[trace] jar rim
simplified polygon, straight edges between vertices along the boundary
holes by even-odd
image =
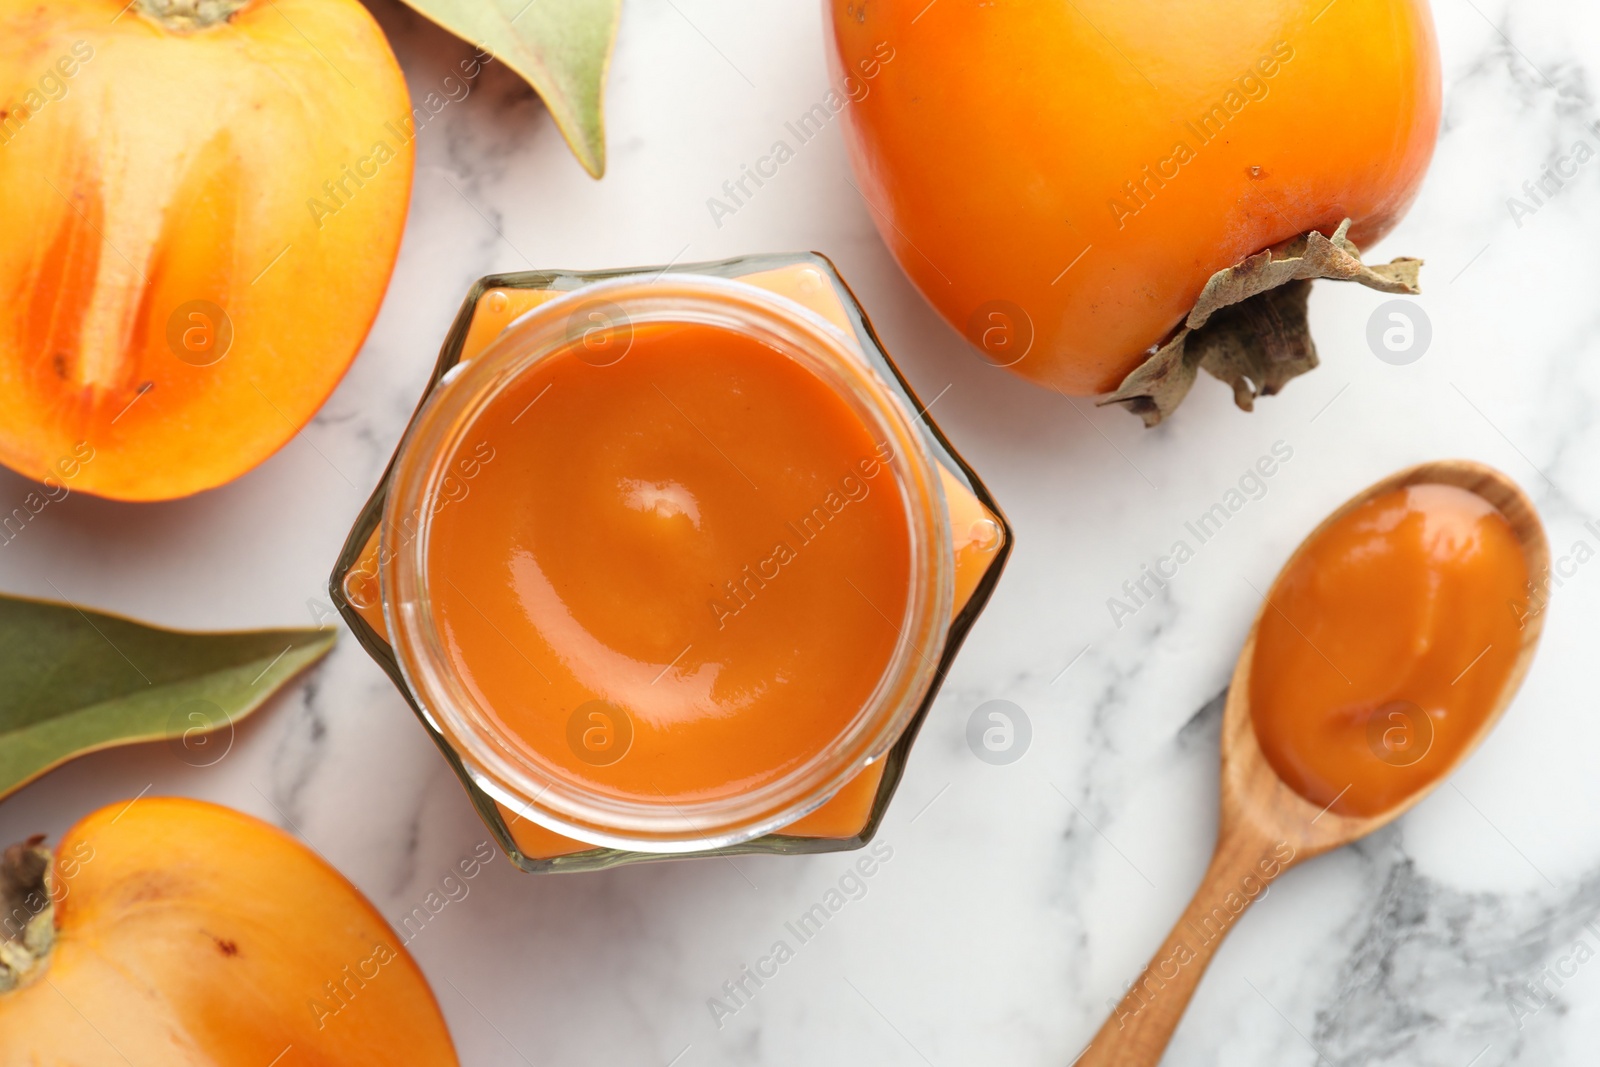
[[[479,787],[519,815],[564,836],[601,846],[654,853],[696,852],[746,841],[786,826],[822,805],[898,740],[933,683],[952,614],[954,564],[941,475],[918,416],[877,374],[853,338],[809,309],[783,296],[738,280],[686,273],[623,276],[593,283],[548,300],[522,315],[482,352],[448,371],[422,403],[400,446],[381,526],[380,581],[384,616],[403,678],[425,717],[451,745]],[[597,308],[607,319],[620,315],[632,328],[653,323],[689,323],[724,328],[755,337],[816,375],[846,401],[878,440],[891,442],[894,456],[886,462],[904,509],[911,561],[909,586],[896,644],[871,695],[841,735],[796,767],[749,791],[697,801],[638,801],[620,797],[530,757],[466,687],[444,651],[428,592],[430,525],[450,461],[489,402],[544,359],[569,351]]]

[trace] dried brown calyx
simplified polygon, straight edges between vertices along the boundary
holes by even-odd
[[[136,0],[140,12],[173,32],[184,33],[205,29],[226,22],[238,11],[249,4],[252,0]]]
[[[0,854],[0,995],[26,984],[44,971],[54,939],[54,915],[51,882],[53,859],[51,851],[43,845],[44,837],[40,835],[13,845]]]
[[[1099,405],[1116,403],[1141,416],[1148,428],[1161,423],[1186,396],[1201,369],[1232,386],[1237,407],[1252,411],[1255,397],[1276,394],[1287,382],[1319,365],[1305,309],[1313,279],[1352,281],[1389,294],[1418,294],[1421,260],[1404,256],[1381,266],[1363,264],[1359,250],[1346,236],[1352,221],[1346,218],[1329,238],[1314,230],[1213,274],[1177,333],[1124,378],[1116,390],[1097,399]]]

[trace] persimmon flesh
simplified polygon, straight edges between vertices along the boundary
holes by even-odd
[[[405,81],[380,29],[358,0],[51,0],[0,0],[0,202],[7,206],[0,264],[0,461],[24,475],[108,497],[141,501],[179,497],[225,483],[260,463],[299,431],[334,389],[367,335],[390,277],[406,217],[413,166],[411,111]]]
[[[330,1067],[454,1067],[458,1062],[444,1020],[426,980],[389,925],[356,888],[304,845],[257,819],[213,804],[178,798],[146,798],[101,809],[66,832],[55,851],[48,897],[53,900],[54,946],[17,988],[0,993],[0,1064],[66,1067],[160,1064],[164,1067]],[[22,897],[6,902],[13,919],[44,910]]]
[[[1392,228],[1414,197],[1432,153],[1439,122],[1441,73],[1427,0],[1196,0],[1182,3],[1124,0],[997,4],[980,0],[831,0],[833,74],[851,100],[844,108],[846,139],[868,210],[901,267],[942,316],[996,361],[1038,383],[1082,396],[1110,390],[1180,323],[1213,273],[1314,229],[1331,236],[1343,218],[1353,219],[1350,238],[1363,249]]]

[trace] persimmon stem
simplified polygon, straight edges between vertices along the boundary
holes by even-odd
[[[43,844],[43,834],[9,847],[0,856],[0,995],[26,984],[45,970],[54,940],[54,899],[51,887],[53,855]]]
[[[1250,412],[1257,397],[1276,394],[1289,380],[1314,368],[1318,362],[1305,311],[1312,279],[1352,281],[1385,293],[1417,294],[1421,260],[1403,256],[1388,264],[1369,266],[1362,261],[1360,251],[1347,235],[1352,223],[1348,217],[1327,237],[1315,229],[1215,273],[1174,335],[1124,378],[1116,390],[1097,399],[1098,405],[1119,404],[1142,418],[1148,428],[1159,424],[1182,402],[1201,369],[1232,386],[1237,407]]]
[[[138,0],[138,7],[143,14],[174,32],[184,33],[202,30],[227,21],[239,10],[248,5],[253,0]]]

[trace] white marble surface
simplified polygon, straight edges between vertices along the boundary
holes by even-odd
[[[356,366],[306,434],[238,483],[185,502],[133,508],[75,496],[52,507],[0,556],[0,586],[198,628],[306,623],[346,530],[396,441],[467,284],[491,270],[601,267],[812,248],[834,257],[924,398],[942,391],[936,415],[1006,508],[1020,535],[1010,569],[936,704],[882,837],[894,854],[847,907],[720,1030],[706,1002],[839,879],[853,856],[672,863],[575,878],[535,878],[496,863],[412,941],[468,1064],[1058,1064],[1071,1062],[1198,883],[1214,832],[1218,695],[1263,588],[1301,534],[1346,495],[1402,465],[1443,456],[1472,456],[1505,468],[1537,498],[1560,554],[1600,515],[1600,340],[1600,262],[1585,245],[1600,224],[1600,162],[1588,162],[1559,196],[1517,225],[1505,201],[1579,139],[1599,148],[1600,10],[1583,1],[1435,0],[1445,68],[1445,130],[1417,207],[1377,254],[1422,254],[1433,348],[1406,368],[1380,363],[1363,341],[1376,293],[1324,284],[1311,302],[1325,366],[1246,417],[1207,379],[1168,427],[1147,434],[1127,415],[1064,400],[981,364],[930,312],[892,264],[852,186],[837,129],[811,142],[737,215],[715,226],[704,201],[827,90],[816,0],[637,0],[627,5],[608,91],[610,174],[595,184],[568,155],[540,104],[504,70],[493,69],[421,134],[413,211],[389,299]],[[1239,925],[1206,979],[1168,1055],[1168,1064],[1422,1064],[1449,1067],[1594,1063],[1600,1035],[1600,962],[1580,966],[1535,1014],[1524,986],[1599,950],[1600,803],[1593,673],[1600,564],[1584,565],[1556,594],[1540,656],[1512,713],[1451,783],[1375,839],[1291,871]],[[146,790],[211,797],[293,828],[398,918],[486,837],[458,786],[387,680],[347,634],[328,662],[246,724],[220,765],[190,769],[161,745],[97,755],[60,770],[0,805],[0,840],[60,831],[90,809]],[[1280,439],[1294,457],[1156,601],[1116,630],[1104,602]],[[372,0],[419,96],[468,49],[389,0]],[[993,697],[1021,704],[1035,727],[1031,751],[1010,767],[981,764],[963,741],[970,710]],[[25,483],[2,475],[0,499],[21,498]]]

